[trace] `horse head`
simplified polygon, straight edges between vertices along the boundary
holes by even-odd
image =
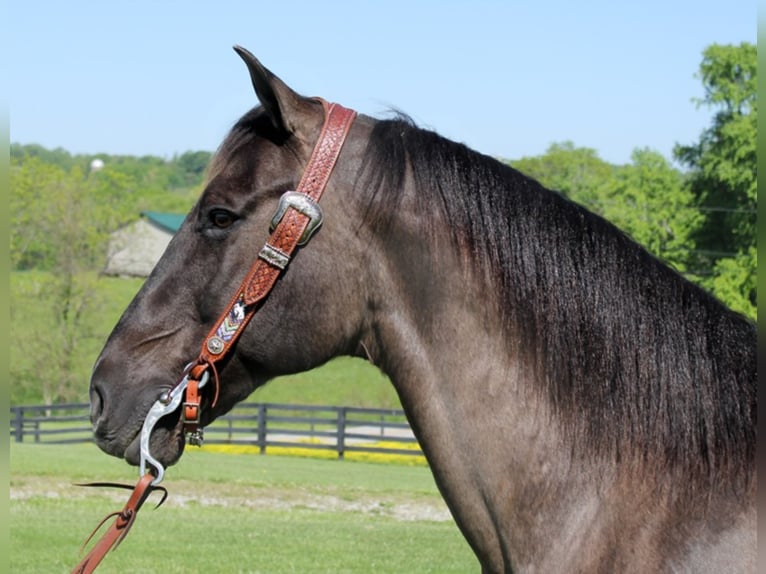
[[[96,363],[90,384],[91,416],[96,443],[108,453],[137,464],[139,456],[139,436],[146,413],[161,394],[175,386],[186,365],[197,357],[206,334],[225,309],[268,238],[270,223],[284,193],[297,187],[326,118],[323,101],[298,95],[243,48],[234,48],[246,63],[259,104],[237,122],[214,157],[203,192],[154,269],[110,335]],[[203,396],[202,425],[207,424],[274,376],[310,369],[339,354],[354,352],[362,313],[351,311],[364,305],[358,270],[351,262],[360,260],[362,250],[348,197],[352,174],[363,150],[356,132],[364,128],[355,124],[343,148],[341,162],[331,176],[321,206],[330,214],[308,246],[293,253],[298,261],[285,272],[216,371],[217,396]],[[151,451],[162,464],[172,464],[181,456],[185,441],[179,412],[163,417],[151,436]]]

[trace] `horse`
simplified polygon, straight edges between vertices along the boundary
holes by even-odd
[[[313,233],[286,260],[274,249],[263,255],[275,212],[297,211],[282,204],[299,184],[326,122],[327,102],[298,94],[244,48],[234,47],[246,65],[258,102],[233,125],[211,160],[203,191],[153,270],[108,337],[94,367],[89,389],[94,440],[103,451],[138,465],[141,424],[155,400],[175,386],[222,312],[239,326],[244,303],[231,305],[255,258],[277,267],[270,293],[247,309],[251,317],[214,372],[215,384],[199,389],[199,425],[208,424],[276,376],[310,370],[341,354],[365,358],[389,377],[451,514],[485,572],[735,572],[756,571],[756,326],[645,250],[614,225],[504,163],[420,127],[400,112],[383,119],[358,114],[349,125],[320,201],[323,218],[308,214]],[[162,416],[148,439],[154,457],[162,466],[177,463],[187,442],[181,408]]]

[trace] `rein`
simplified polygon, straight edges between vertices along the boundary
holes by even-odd
[[[114,516],[115,520],[90,551],[71,572],[79,574],[92,573],[108,552],[122,541],[133,524],[138,511],[152,492],[157,489],[164,493],[157,507],[163,503],[168,492],[159,484],[164,477],[164,466],[150,455],[149,444],[152,430],[160,418],[182,407],[182,424],[189,443],[198,446],[202,445],[201,406],[201,390],[212,376],[214,383],[214,393],[211,406],[216,404],[219,392],[219,379],[216,365],[223,360],[287,266],[296,248],[305,245],[321,224],[323,216],[318,202],[328,181],[357,112],[320,99],[324,108],[325,120],[317,142],[296,190],[284,192],[270,226],[270,235],[229,304],[205,339],[198,357],[183,370],[182,377],[170,391],[163,392],[148,412],[141,431],[140,448],[139,480],[135,487],[109,483],[89,483],[81,486],[115,486],[134,490],[121,511],[110,514],[102,520],[83,545],[87,545],[108,519]]]

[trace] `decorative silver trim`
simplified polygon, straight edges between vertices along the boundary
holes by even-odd
[[[290,258],[288,255],[279,249],[267,243],[264,246],[259,253],[258,257],[283,271],[289,262]]]
[[[217,355],[224,351],[225,345],[224,341],[220,337],[214,336],[208,339],[206,345],[209,352],[214,355]]]

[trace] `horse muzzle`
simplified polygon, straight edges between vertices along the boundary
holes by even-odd
[[[139,441],[144,419],[159,395],[168,388],[167,384],[151,385],[140,391],[137,398],[132,395],[128,397],[115,390],[113,386],[106,384],[104,379],[94,377],[91,382],[90,391],[90,416],[95,444],[106,453],[119,458],[123,458],[132,465],[138,465],[140,456]],[[157,460],[166,465],[172,464],[178,460],[184,448],[184,441],[179,410],[167,415],[157,422],[151,437],[151,448]]]

